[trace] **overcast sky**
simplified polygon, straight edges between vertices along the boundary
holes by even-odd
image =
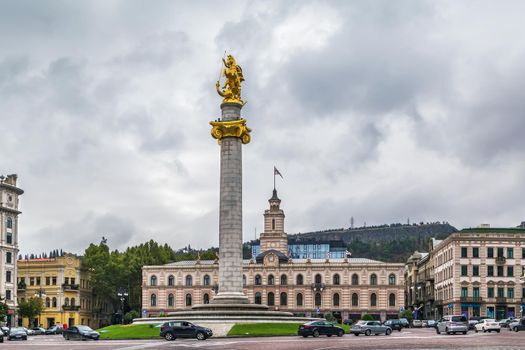
[[[89,243],[107,237],[111,247],[120,249],[152,239],[179,248],[189,244],[200,247],[218,246],[219,146],[211,137],[209,121],[219,117],[221,100],[214,88],[224,50],[235,55],[244,72],[243,98],[249,102],[241,111],[253,130],[251,143],[243,147],[244,239],[252,239],[263,227],[262,214],[272,193],[274,164],[285,177],[276,181],[286,216],[286,232],[293,233],[348,226],[353,215],[356,225],[414,221],[447,221],[459,228],[488,223],[494,226],[515,226],[525,219],[525,40],[524,1],[259,1],[12,1],[0,2],[0,174],[18,173],[22,189],[19,244],[22,253],[41,252],[56,248],[81,253]]]

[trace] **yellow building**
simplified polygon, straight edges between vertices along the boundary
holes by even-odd
[[[33,320],[19,318],[19,324],[35,326],[41,325],[46,328],[56,324],[71,326],[76,325],[88,325],[93,328],[98,328],[108,323],[108,306],[106,302],[101,305],[94,305],[93,293],[88,280],[88,271],[83,268],[79,257],[72,255],[66,255],[61,257],[51,258],[25,259],[18,260],[18,280],[17,289],[19,302],[32,297],[41,297],[44,306],[43,312]]]

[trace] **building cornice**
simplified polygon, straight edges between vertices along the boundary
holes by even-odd
[[[3,182],[1,183],[0,184],[0,188],[4,188],[11,191],[15,192],[17,195],[21,195],[25,192],[23,190],[15,186],[8,184],[4,182]]]

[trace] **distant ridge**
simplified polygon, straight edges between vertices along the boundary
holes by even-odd
[[[414,238],[427,239],[431,237],[444,238],[450,234],[459,231],[448,223],[435,222],[437,223],[403,224],[395,223],[395,224],[355,228],[344,229],[344,228],[293,234],[289,235],[290,238],[299,239],[324,241],[333,240],[341,240],[348,244],[356,240],[363,242],[376,241],[384,241],[401,240],[407,238]]]

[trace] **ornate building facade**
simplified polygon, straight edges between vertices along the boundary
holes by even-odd
[[[8,305],[8,312],[6,324],[13,327],[16,323],[17,295],[16,285],[17,271],[18,239],[18,216],[21,212],[18,210],[19,206],[19,196],[23,194],[23,190],[17,187],[17,175],[13,174],[5,177],[0,175],[0,298]]]
[[[315,316],[330,311],[339,319],[351,318],[358,319],[364,314],[370,314],[379,320],[399,316],[399,307],[404,305],[404,263],[386,263],[369,259],[355,258],[294,259],[289,257],[287,236],[284,230],[284,213],[280,206],[281,202],[275,190],[269,201],[270,207],[264,214],[264,231],[260,236],[261,253],[254,259],[243,261],[243,281],[244,291],[251,303],[264,304],[276,310],[291,312],[298,315]],[[174,262],[166,265],[143,267],[142,302],[142,317],[155,316],[181,310],[190,309],[193,305],[209,303],[216,293],[218,281],[218,261],[204,260]]]

